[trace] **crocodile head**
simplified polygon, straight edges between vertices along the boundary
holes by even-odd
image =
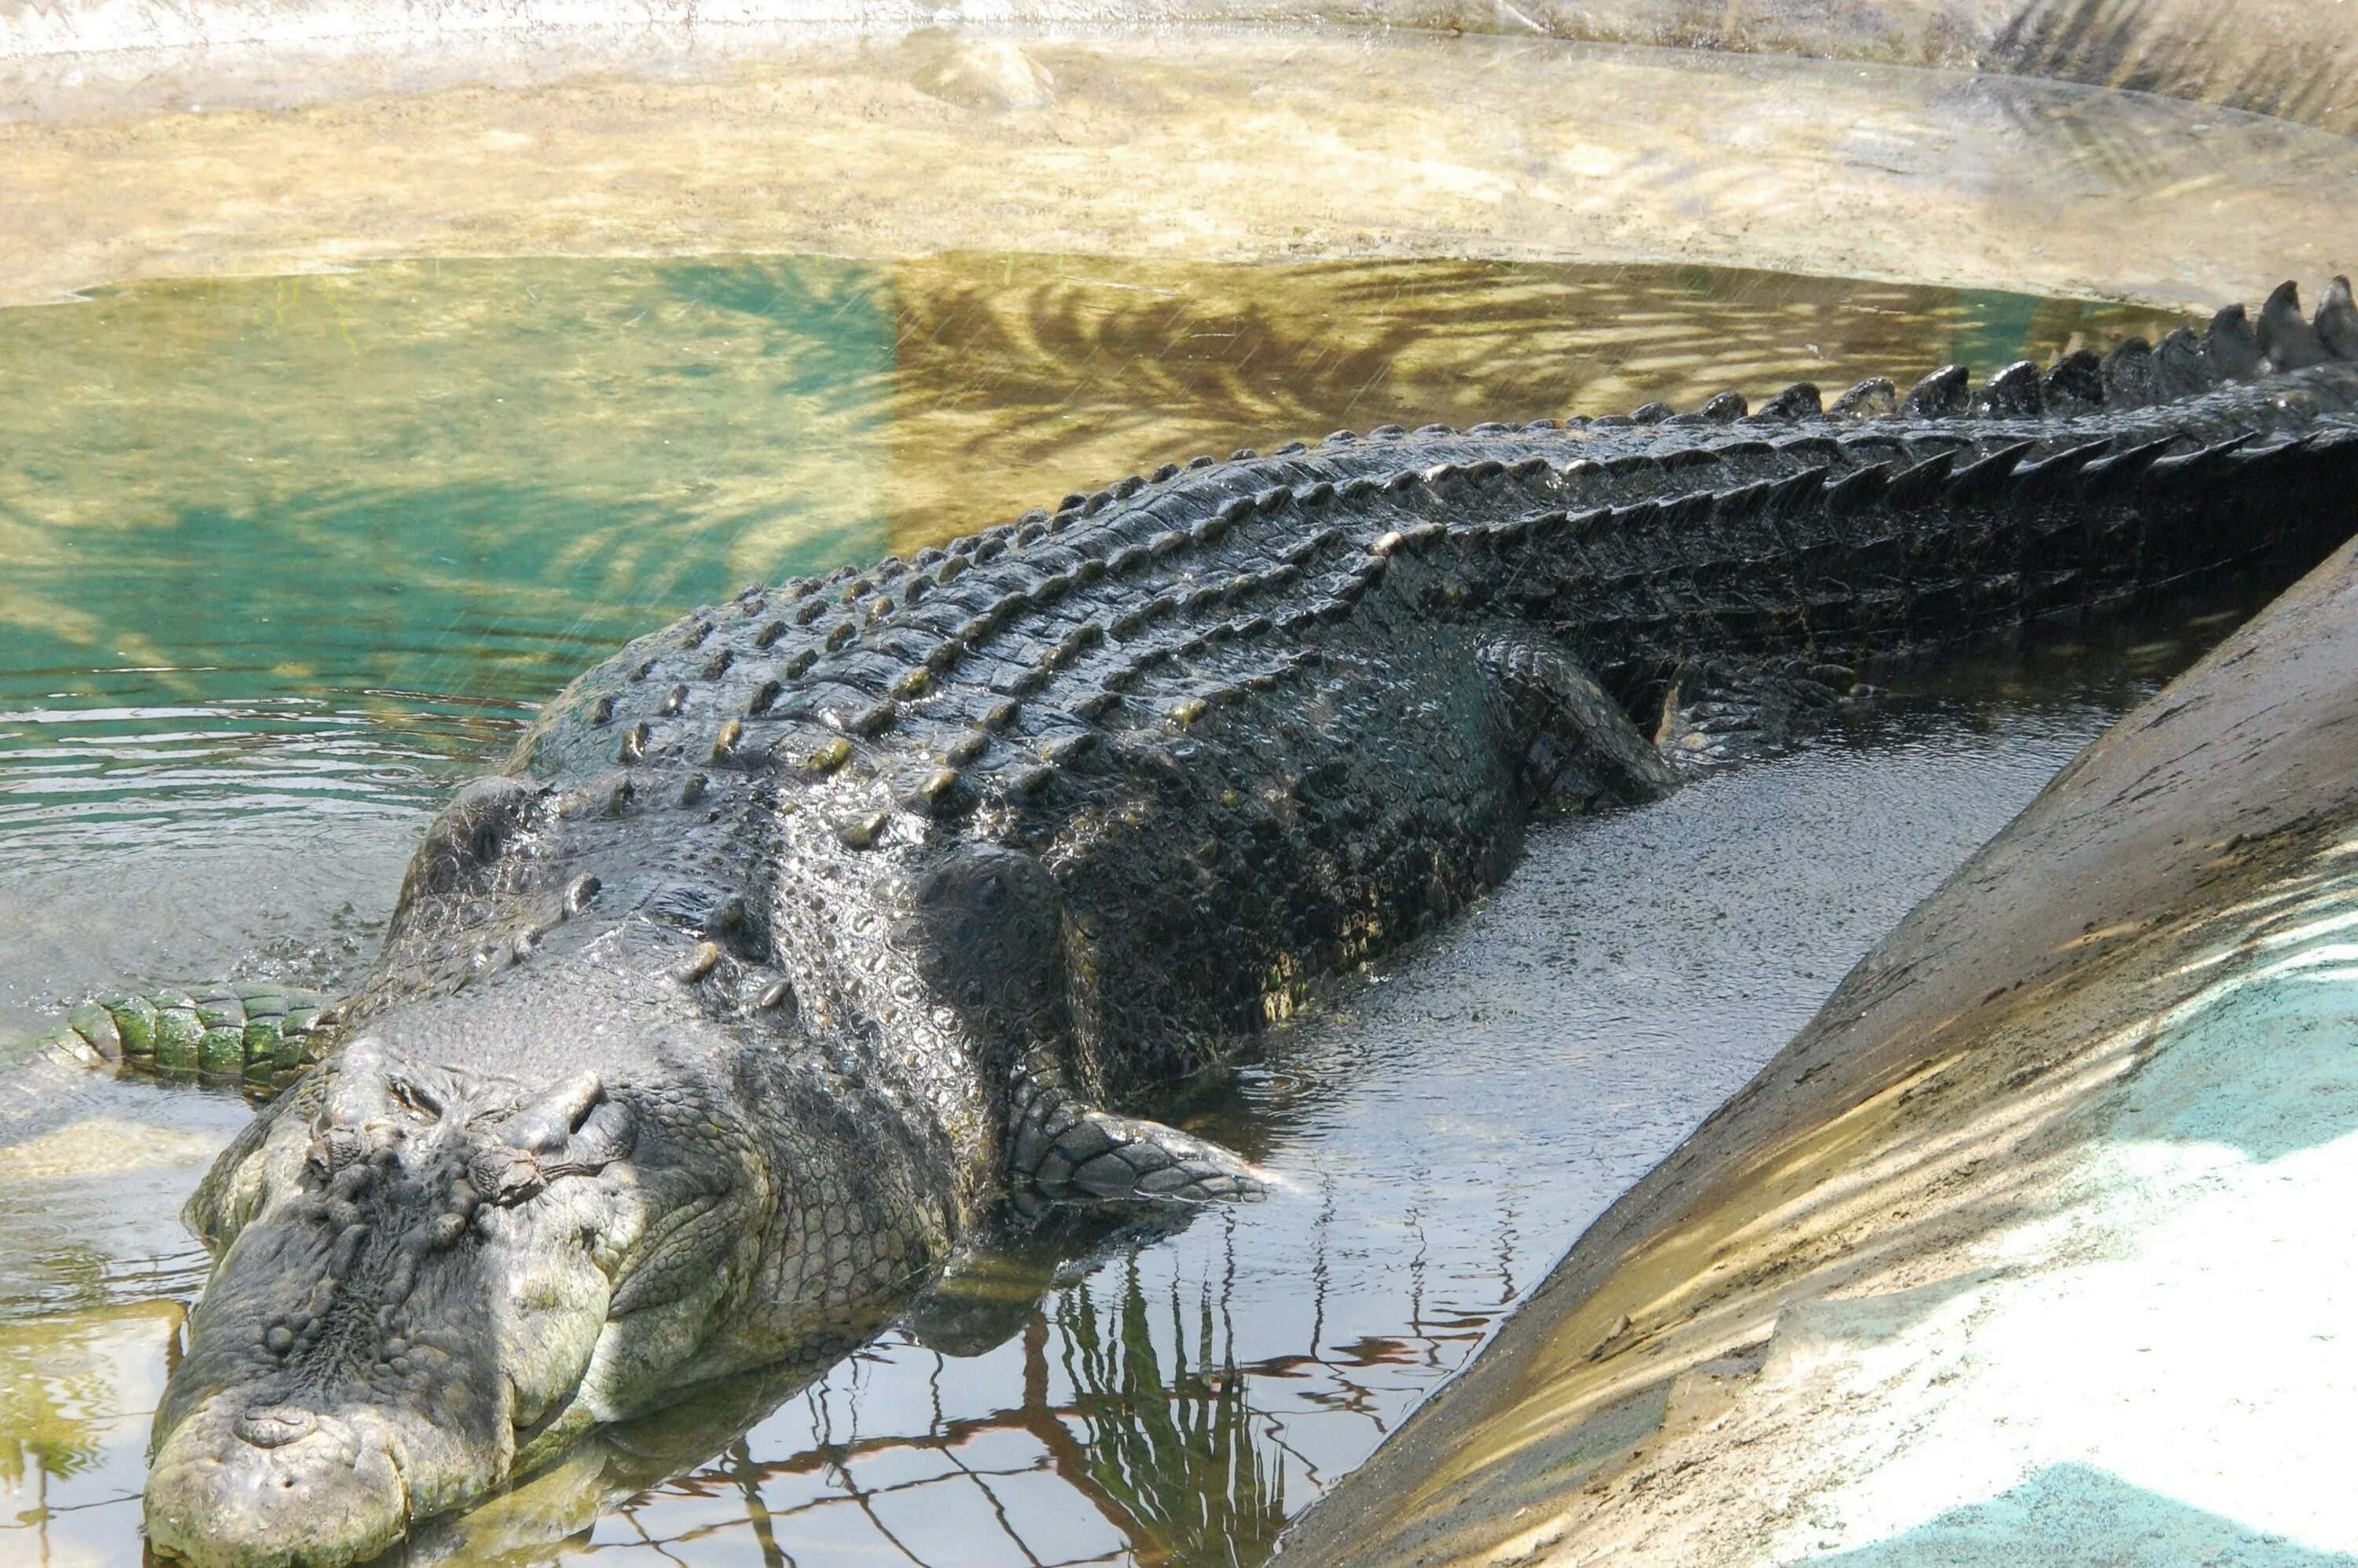
[[[190,1207],[220,1257],[158,1411],[145,1515],[151,1542],[203,1568],[330,1568],[374,1555],[398,1541],[415,1521],[482,1498],[534,1456],[643,1397],[696,1354],[702,1294],[736,1272],[726,1238],[696,1243],[715,1255],[693,1258],[650,1239],[648,1189],[666,1181],[658,1106],[608,1088],[586,1071],[534,1091],[404,1065],[376,1038],[353,1041],[309,1086],[276,1104],[219,1165]],[[646,1312],[629,1311],[650,1252],[668,1251],[666,1272],[704,1279]]]

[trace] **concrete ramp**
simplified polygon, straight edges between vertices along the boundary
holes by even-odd
[[[2348,1414],[2358,1399],[2358,568],[2346,547],[2189,673],[2107,733],[1852,974],[1794,1044],[1588,1231],[1488,1349],[1291,1533],[1282,1563],[1392,1568],[1414,1564],[2234,1564],[2270,1568],[2358,1561],[2358,1489],[2349,1478]]]

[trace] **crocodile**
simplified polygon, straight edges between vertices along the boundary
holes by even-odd
[[[939,547],[745,592],[633,643],[552,699],[502,770],[462,786],[423,835],[373,969],[335,1012],[225,993],[84,1010],[72,1039],[130,1064],[242,1074],[275,1090],[190,1199],[187,1218],[216,1258],[158,1408],[144,1509],[150,1542],[202,1568],[347,1564],[534,1470],[598,1425],[875,1331],[1003,1206],[1160,1210],[1254,1195],[1263,1178],[1244,1157],[1143,1114],[1340,974],[1431,925],[1508,874],[1535,816],[1659,797],[1696,763],[1774,743],[1848,690],[1862,661],[2121,598],[2237,560],[2312,561],[2358,527],[2358,308],[2339,278],[2310,319],[2290,286],[2192,330],[2007,366],[1978,385],[1961,366],[1823,397],[1812,384],[1618,416],[1349,432],[1129,477]]]

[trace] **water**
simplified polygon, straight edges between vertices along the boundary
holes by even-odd
[[[1162,460],[1387,422],[1533,416],[1970,362],[1985,367],[2171,321],[2087,303],[1694,269],[1441,263],[1237,266],[965,255],[892,265],[823,260],[385,264],[335,276],[141,286],[0,320],[0,1037],[80,997],[131,979],[269,974],[335,987],[364,963],[418,826],[450,783],[498,758],[542,698],[625,637],[752,579],[915,546]],[[2102,633],[2053,633],[1932,669],[1886,672],[1893,697],[1798,755],[1710,779],[1652,808],[1543,831],[1519,877],[1447,933],[1341,990],[1330,1013],[1274,1035],[1233,1092],[1188,1113],[1280,1173],[1273,1197],[1161,1236],[1058,1236],[1003,1249],[860,1356],[715,1394],[585,1449],[552,1474],[417,1542],[416,1558],[472,1563],[1248,1563],[1470,1352],[1586,1223],[1782,1044],[1863,950],[2107,722],[2227,628],[2260,589],[2234,585]],[[243,1108],[203,1091],[24,1076],[0,1126],[0,1561],[135,1563],[145,1427],[203,1261],[172,1214]]]

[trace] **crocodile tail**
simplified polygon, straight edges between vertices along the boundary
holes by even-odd
[[[2148,500],[2149,524],[2144,543],[2147,578],[2158,579],[2197,569],[2219,555],[2217,524],[2205,519],[2223,519],[2244,529],[2247,554],[2299,544],[2336,545],[2358,529],[2358,414],[2327,415],[2297,438],[2227,438],[2177,455],[2156,458],[2133,481]]]
[[[1811,621],[1833,626],[1846,609],[1859,630],[1961,631],[2032,617],[2147,589],[2191,573],[2291,548],[2311,550],[2337,544],[2358,525],[2358,414],[2327,414],[2299,436],[2241,433],[2205,442],[2188,432],[2085,442],[2033,458],[2029,441],[2000,448],[1965,464],[1946,454],[1909,470],[1860,470],[1834,481],[1818,474],[1815,496],[1789,497],[1797,564],[1839,553],[1844,563],[1837,573],[1797,572],[1796,593]],[[1892,614],[1863,613],[1877,593],[1904,607]],[[1959,524],[1969,511],[1992,525]]]
[[[1949,637],[2143,590],[2183,575],[2294,548],[2330,547],[2358,528],[2358,411],[2322,411],[2299,433],[2157,420],[2146,429],[2064,446],[2026,438],[1928,452],[1922,440],[1894,438],[1885,449],[1908,454],[1864,466],[1840,451],[1796,453],[1797,470],[1711,490],[1533,516],[1489,535],[1543,569],[1510,571],[1531,616],[1564,628],[1596,663],[1607,687],[1628,697],[1678,658],[1702,648],[1834,658]]]
[[[2118,411],[2204,395],[2228,384],[2339,362],[2358,363],[2358,311],[2348,278],[2336,276],[2312,316],[2302,316],[2297,284],[2288,280],[2274,289],[2255,318],[2241,303],[2219,309],[2201,331],[2180,326],[2156,344],[2132,335],[2103,352],[2075,349],[2044,370],[2028,359],[2005,366],[1977,388],[1966,366],[1948,364],[1925,374],[1903,395],[1887,377],[1865,379],[1822,405],[1817,386],[1805,383],[1788,387],[1747,414],[1736,394],[1721,394],[1689,416],[1671,416],[1666,405],[1648,405],[1633,416],[1640,423],[1711,421],[1714,408],[1744,423],[1779,424],[1823,418],[1844,424],[1898,416],[1917,421]]]
[[[330,998],[317,991],[263,982],[192,988],[159,987],[91,1001],[75,1008],[45,1044],[86,1065],[243,1087],[253,1092],[271,1093],[322,1056],[337,1015]]]

